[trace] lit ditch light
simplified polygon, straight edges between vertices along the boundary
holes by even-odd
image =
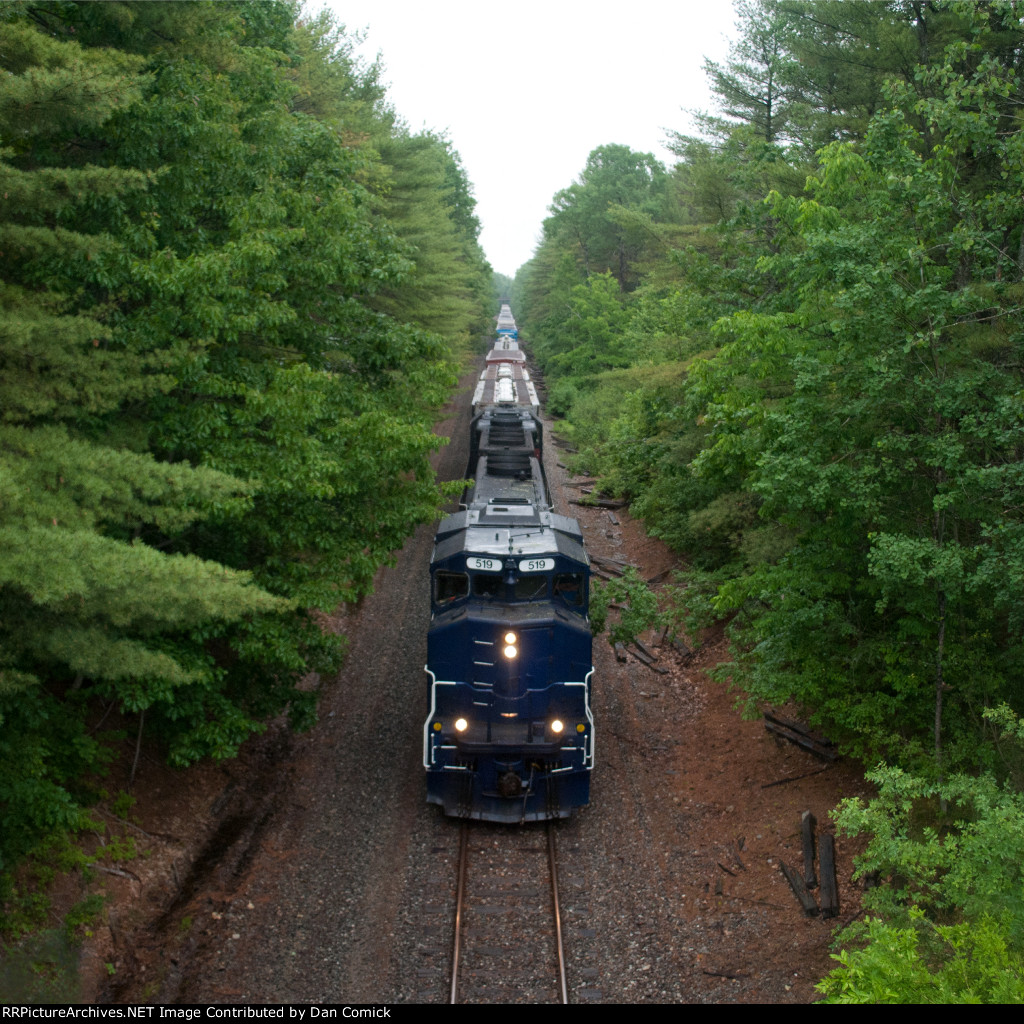
[[[464,718],[458,718],[454,724],[456,731],[460,733],[465,732],[468,727],[468,721]]]
[[[554,719],[550,724],[551,731],[557,735],[562,733],[564,728],[564,723],[558,719]]]
[[[517,645],[517,633],[510,631],[504,635],[505,648],[503,652],[506,658],[510,660],[516,658],[518,653]]]

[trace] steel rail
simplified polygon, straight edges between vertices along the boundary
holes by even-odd
[[[553,823],[549,820],[547,827],[549,865],[556,940],[561,1001],[563,1005],[568,1005],[569,1001],[565,958],[562,934],[558,887],[555,836]]]
[[[464,821],[460,827],[460,840],[459,844],[457,886],[450,994],[449,1003],[454,1005],[457,1001],[458,976],[460,953],[462,920],[465,889],[466,866],[468,850],[468,826]]]
[[[469,844],[469,826],[464,821],[460,827],[459,849],[457,863],[457,884],[449,1003],[453,1005],[458,1002],[458,987],[463,925],[466,896],[466,882]],[[554,920],[557,964],[559,982],[560,1000],[563,1005],[569,1005],[567,974],[563,939],[557,870],[557,857],[554,826],[550,820],[547,824],[547,849],[550,879],[551,903]]]

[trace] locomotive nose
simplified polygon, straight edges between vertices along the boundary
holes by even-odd
[[[502,797],[509,798],[520,796],[522,792],[522,781],[518,775],[512,771],[508,771],[501,775],[498,781],[498,792]]]

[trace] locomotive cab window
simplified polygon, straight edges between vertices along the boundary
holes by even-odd
[[[544,575],[533,574],[520,576],[516,581],[514,593],[515,599],[524,601],[544,599],[547,595],[548,583],[548,577]]]
[[[446,605],[460,598],[466,597],[469,592],[469,574],[439,570],[434,575],[434,603],[440,605]]]
[[[492,598],[499,598],[504,596],[502,578],[499,574],[473,574],[473,593],[475,597]]]
[[[582,607],[584,602],[584,588],[583,575],[579,573],[563,573],[555,576],[555,593],[567,604],[573,607]]]

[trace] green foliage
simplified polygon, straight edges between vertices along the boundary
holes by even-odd
[[[52,910],[50,892],[59,875],[75,875],[89,881],[90,864],[96,859],[75,843],[72,831],[65,827],[59,826],[32,836],[34,844],[31,848],[32,858],[19,865],[8,861],[0,872],[0,904],[4,908],[0,919],[0,938],[13,944],[20,942],[25,936],[40,928],[51,916]],[[77,822],[79,828],[99,832],[104,828],[101,824],[83,814]]]
[[[881,768],[867,774],[868,779],[879,786],[879,796],[866,804],[858,798],[844,801],[834,817],[844,834],[869,834],[869,845],[857,864],[859,873],[876,871],[896,879],[895,885],[867,891],[864,900],[869,909],[892,916],[908,903],[919,907],[935,920],[946,914],[962,913],[973,919],[986,915],[1002,921],[1015,945],[1024,944],[1024,796],[999,786],[990,776],[954,776],[942,783],[931,783],[895,768]]]
[[[111,812],[123,820],[127,820],[131,809],[137,801],[133,795],[123,790],[122,789],[111,803]]]
[[[747,124],[769,145],[789,133],[790,107],[794,97],[793,83],[798,73],[797,61],[787,45],[787,23],[778,0],[737,0],[734,7],[738,16],[739,37],[730,48],[730,60],[724,65],[706,59],[705,68],[713,90],[720,97],[726,118]],[[728,135],[728,121],[703,115],[704,126]]]
[[[51,3],[6,5],[0,14],[0,194],[0,613],[0,872],[56,830],[80,828],[109,754],[89,725],[113,711],[134,719],[174,764],[231,755],[270,717],[286,711],[296,728],[313,722],[316,696],[297,685],[308,672],[336,670],[344,641],[324,634],[311,613],[360,597],[415,524],[435,518],[441,499],[428,460],[438,444],[431,418],[454,382],[453,356],[489,308],[490,276],[479,247],[470,185],[450,144],[432,135],[410,136],[384,102],[378,67],[359,64],[351,40],[323,13],[298,24],[294,4],[275,3]]]
[[[596,582],[591,591],[590,610],[591,630],[597,636],[606,629],[609,606],[613,603],[621,607],[618,619],[608,630],[608,640],[610,644],[632,641],[645,630],[661,628],[665,623],[665,618],[659,607],[658,599],[633,567],[627,567],[621,576],[604,583]]]
[[[863,902],[873,916],[845,931],[840,941],[857,946],[835,956],[841,964],[818,987],[834,1002],[1019,1002],[1024,995],[1024,800],[1018,793],[999,787],[991,777],[956,776],[941,784],[929,783],[895,768],[879,767],[867,777],[879,786],[879,797],[866,803],[858,799],[844,801],[834,816],[842,832],[870,836],[866,851],[857,861],[857,873],[876,872],[890,883],[867,890]]]
[[[64,928],[69,938],[75,938],[79,933],[79,928],[86,929],[97,920],[105,905],[105,897],[100,893],[91,893],[73,906],[64,917]]]
[[[556,194],[551,205],[552,216],[544,224],[545,239],[572,252],[577,266],[584,278],[603,273],[611,274],[622,291],[632,290],[636,283],[635,261],[642,250],[646,219],[659,213],[664,187],[664,167],[650,154],[635,153],[622,145],[604,145],[592,151],[577,182]]]
[[[928,953],[922,950],[922,932],[917,928],[898,928],[870,916],[865,922],[864,938],[867,944],[863,950],[843,951],[835,957],[840,963],[817,987],[829,1003],[874,1004],[965,1004],[1019,1004],[1024,998],[1024,956],[1009,949],[1005,932],[999,923],[988,917],[966,924],[932,926]],[[923,923],[923,913],[915,909],[910,916],[915,923]]]
[[[567,379],[555,381],[548,392],[545,410],[549,415],[557,417],[564,416],[570,411],[577,400],[579,393],[578,387],[574,381]]]
[[[416,135],[401,131],[382,143],[379,150],[392,177],[379,201],[383,211],[392,223],[412,262],[411,271],[378,292],[372,304],[396,317],[467,344],[471,332],[483,329],[480,314],[484,306],[492,308],[490,271],[477,241],[480,225],[474,213],[473,192],[457,155],[445,139],[427,132]]]
[[[80,998],[77,973],[78,950],[75,944],[62,929],[47,929],[20,941],[7,943],[0,947],[0,990],[3,994],[5,1004],[51,1004],[76,1002]]]
[[[568,418],[561,428],[581,451],[576,460],[645,519],[648,529],[685,553],[699,580],[676,591],[676,622],[728,619],[735,659],[719,673],[757,701],[799,702],[854,753],[891,756],[933,778],[960,768],[1020,772],[1006,741],[994,748],[982,711],[995,703],[1024,709],[1024,611],[1018,583],[1024,571],[1020,461],[1023,238],[1019,201],[1024,163],[1018,118],[1021,27],[1019,3],[860,4],[766,0],[737,5],[741,32],[728,61],[707,66],[722,116],[704,116],[705,138],[671,136],[678,165],[639,188],[639,158],[609,146],[596,150],[579,180],[556,197],[538,253],[517,278],[524,324],[544,364],[554,408]],[[621,275],[602,252],[628,227],[629,274]]]
[[[1021,781],[1024,777],[1024,636],[1021,426],[1024,266],[1024,133],[1020,131],[1022,8],[1018,1],[861,4],[824,0],[755,0],[736,4],[740,32],[726,61],[706,65],[719,110],[699,116],[703,136],[669,135],[678,163],[643,192],[625,155],[597,149],[580,180],[556,196],[543,241],[515,282],[523,323],[544,363],[551,395],[585,467],[688,559],[689,569],[665,595],[668,621],[693,631],[725,619],[734,657],[716,677],[743,690],[748,705],[794,702],[853,753],[902,765],[878,774],[879,800],[843,808],[842,826],[872,836],[862,867],[892,878],[866,895],[870,916],[822,988],[835,1001],[1021,1001],[1024,974]],[[599,628],[612,595],[596,585],[592,619]],[[619,238],[625,273],[607,258]],[[620,294],[598,276],[609,269]]]
[[[617,282],[610,273],[590,276],[585,283],[574,286],[567,295],[563,315],[560,319],[548,318],[543,331],[536,339],[536,350],[546,369],[554,375],[577,377],[619,365],[627,365],[628,361],[617,349],[626,316]]]

